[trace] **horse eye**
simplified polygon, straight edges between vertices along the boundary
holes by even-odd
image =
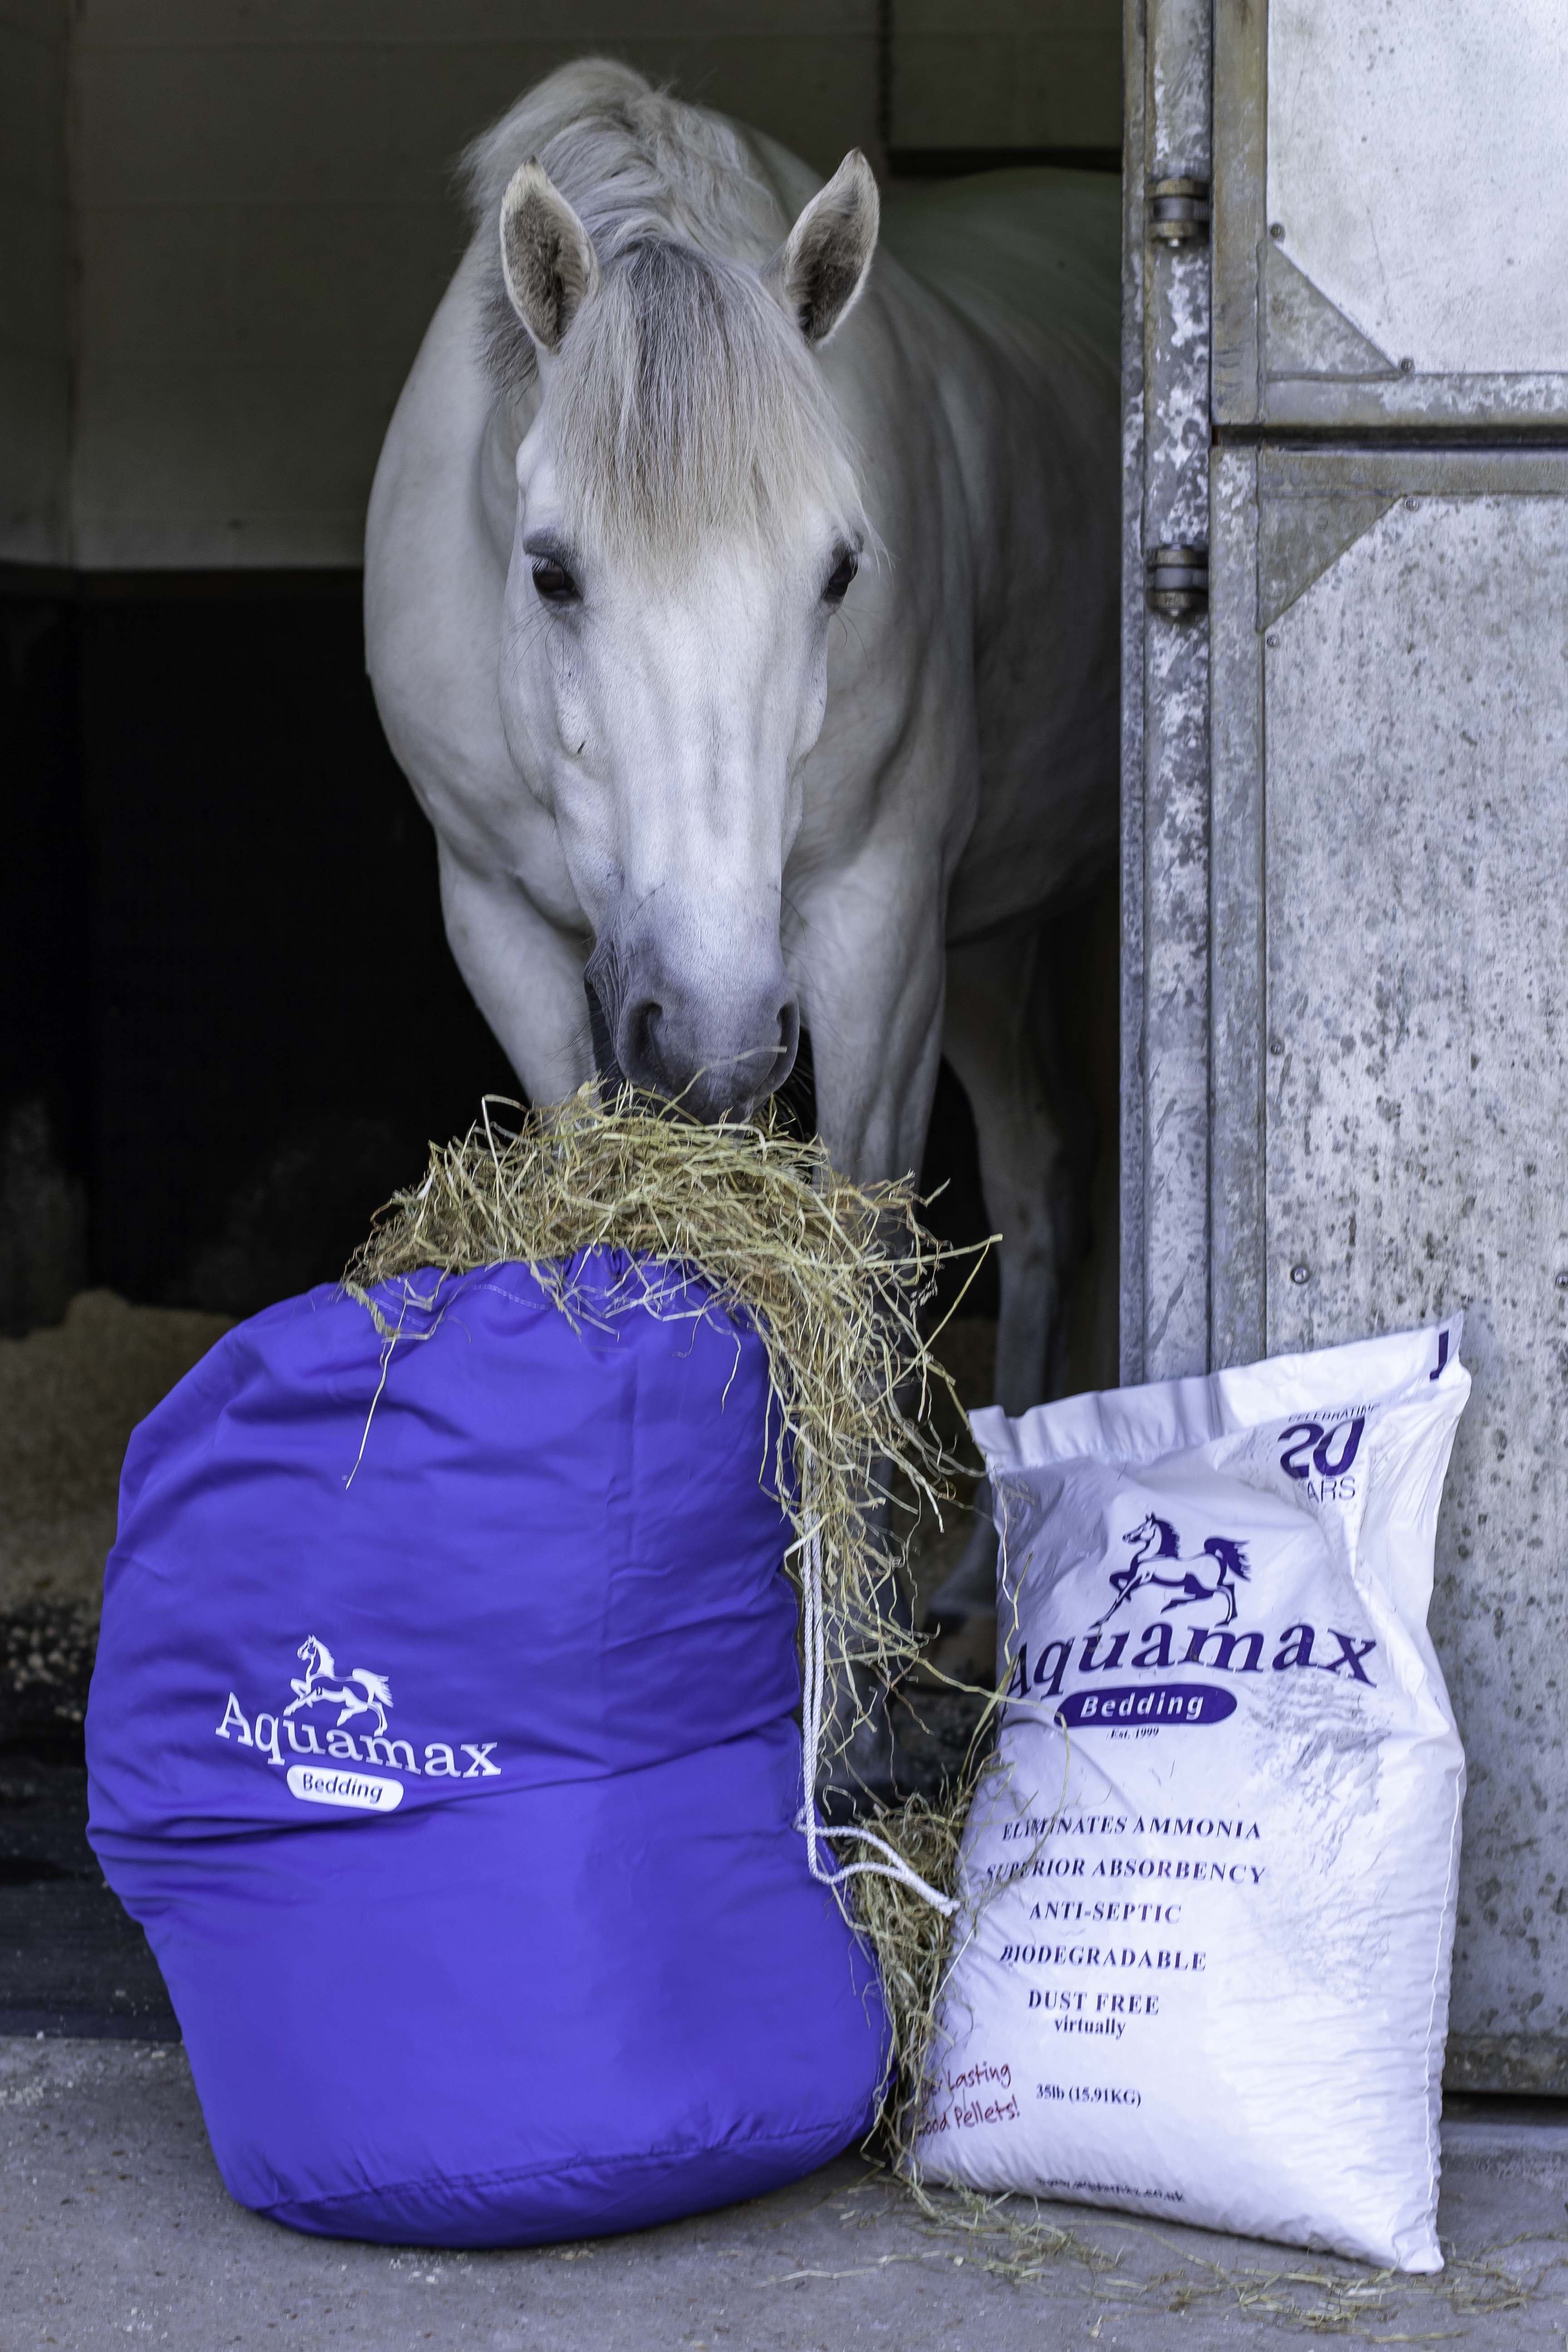
[[[858,558],[851,551],[844,551],[826,583],[823,592],[824,601],[833,604],[841,604],[858,570]]]
[[[564,604],[580,600],[580,591],[572,574],[563,564],[553,559],[540,558],[532,564],[532,580],[537,593],[542,600],[554,604]]]

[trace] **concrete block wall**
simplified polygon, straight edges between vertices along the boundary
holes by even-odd
[[[63,564],[69,555],[68,501],[71,319],[70,223],[67,152],[68,0],[0,0],[0,556],[32,564]]]
[[[541,74],[584,50],[614,53],[779,137],[826,173],[855,143],[879,155],[883,113],[894,150],[1119,145],[1119,0],[894,0],[889,27],[868,0],[583,0],[568,12],[506,0],[0,0],[0,197],[7,287],[0,304],[0,558],[111,571],[333,566],[358,562],[364,501],[387,415],[464,238],[449,172],[461,145]]]
[[[1012,150],[1120,151],[1121,142],[1121,21],[1116,0],[895,0],[888,112],[889,145],[896,155],[908,152]]]
[[[463,142],[542,74],[586,49],[612,52],[765,127],[826,167],[876,131],[877,66],[875,0],[750,0],[745,9],[684,0],[583,0],[567,15],[504,0],[84,0],[75,51],[81,315],[74,478],[76,559],[83,567],[311,565],[357,562],[365,497],[386,417],[464,238],[449,169]]]

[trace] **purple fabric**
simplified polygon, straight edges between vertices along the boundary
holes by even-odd
[[[661,1307],[569,1323],[520,1265],[443,1284],[438,1315],[407,1315],[358,1462],[384,1349],[365,1308],[324,1287],[230,1332],[135,1433],[127,1459],[87,1728],[92,1841],[110,1883],[147,1931],[177,2011],[220,2170],[236,2199],[305,2231],[456,2246],[525,2242],[619,2230],[759,2193],[820,2164],[869,2125],[888,2038],[873,1967],[807,1869],[798,1832],[799,1688],[783,1512],[758,1480],[769,1438],[763,1347],[704,1305],[705,1293],[665,1272]],[[605,1253],[580,1270],[590,1300],[628,1280],[627,1262]]]

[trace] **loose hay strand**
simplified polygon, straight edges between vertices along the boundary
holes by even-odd
[[[908,1608],[910,1538],[927,1510],[939,1519],[956,1468],[931,1425],[935,1393],[957,1399],[919,1323],[942,1264],[965,1255],[925,1232],[909,1181],[858,1187],[835,1171],[825,1147],[763,1120],[708,1126],[626,1090],[609,1102],[587,1086],[563,1105],[531,1110],[489,1097],[479,1122],[458,1141],[434,1146],[424,1179],[386,1204],[345,1276],[345,1287],[374,1314],[390,1356],[410,1307],[438,1310],[442,1279],[507,1261],[522,1262],[571,1321],[601,1320],[606,1305],[584,1297],[576,1273],[586,1252],[617,1250],[631,1262],[608,1312],[723,1313],[758,1334],[767,1353],[772,1460],[763,1467],[792,1525],[786,1567],[800,1597],[803,1639],[814,1607],[823,1651],[825,1762],[841,1759],[867,1716],[864,1679],[891,1686],[923,1649]],[[882,1846],[889,1863],[842,1862],[833,1885],[877,1956],[894,2042],[894,2137],[909,2142],[945,1952],[966,1785],[947,1811],[916,1801],[868,1816],[864,1830],[832,1833]],[[672,1305],[662,1267],[695,1273],[711,1296],[698,1306]]]

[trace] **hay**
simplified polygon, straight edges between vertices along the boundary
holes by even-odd
[[[955,1924],[972,1930],[973,1923],[924,1901],[901,1879],[867,1872],[855,1882],[855,1919],[876,1954],[894,2057],[878,2132],[889,2164],[919,2191],[920,2179],[914,2150],[942,1980],[955,1955],[952,1950]],[[940,1806],[916,1795],[897,1807],[879,1808],[872,1817],[872,1827],[921,1881],[952,1900],[955,1891],[960,1840],[973,1791],[973,1750],[949,1801]]]
[[[569,1319],[603,1318],[603,1298],[589,1306],[574,1278],[584,1252],[623,1251],[632,1265],[608,1311],[721,1312],[758,1333],[766,1349],[771,1390],[769,1481],[794,1530],[785,1565],[800,1596],[807,1797],[820,1763],[841,1759],[869,1711],[866,1688],[894,1684],[922,1653],[909,1605],[908,1545],[924,1513],[940,1514],[958,1465],[935,1435],[931,1408],[939,1392],[958,1402],[920,1322],[941,1265],[955,1255],[923,1231],[908,1181],[858,1187],[836,1172],[825,1149],[773,1123],[698,1125],[678,1108],[626,1094],[607,1102],[588,1087],[562,1106],[532,1111],[491,1100],[466,1138],[433,1149],[425,1179],[385,1206],[345,1276],[346,1288],[371,1310],[384,1339],[383,1381],[409,1309],[438,1308],[441,1279],[505,1261],[523,1262]],[[831,1833],[836,1846],[852,1849],[824,1870],[815,1808],[805,1803],[801,1821],[814,1870],[829,1884],[878,1958],[895,2046],[889,2111],[896,2146],[907,2146],[943,1965],[959,1836],[974,1771],[973,1754],[948,1810],[915,1799]],[[671,1309],[653,1276],[665,1264],[693,1271],[710,1292],[710,1304]]]
[[[1471,2336],[1449,2324],[1528,2309],[1549,2294],[1560,2299],[1568,2246],[1563,2231],[1535,2231],[1465,2254],[1446,2242],[1444,2272],[1426,2275],[1373,2270],[1348,2256],[1280,2253],[1258,2242],[1239,2241],[1225,2260],[1206,2251],[1216,2232],[1170,2227],[1151,2217],[1101,2210],[1086,2212],[1016,2192],[998,2195],[881,2179],[874,2174],[848,2192],[867,2195],[867,2210],[840,2210],[839,2221],[859,2229],[875,2221],[878,2195],[899,2195],[901,2212],[934,2247],[961,2246],[963,2252],[948,2257],[1016,2286],[1051,2285],[1097,2313],[1091,2338],[1110,2314],[1128,2315],[1133,2322],[1163,2314],[1207,2315],[1223,2329],[1233,2316],[1303,2336],[1350,2336],[1373,2343],[1428,2344]]]
[[[958,1682],[924,1660],[916,1679],[985,1700],[963,1759],[941,1806],[915,1798],[879,1814],[876,1825],[891,1849],[947,1898],[942,1913],[916,1899],[907,1884],[867,1879],[856,1896],[860,1921],[877,1954],[896,2053],[896,2073],[880,2121],[881,2152],[929,2218],[932,2210],[916,2147],[931,2087],[942,1986],[1003,1885],[960,1889],[959,1860],[963,1833],[989,1768],[999,1764],[989,1737],[1004,1705],[1001,1685],[984,1692]],[[1019,1866],[1028,1868],[1042,1853],[1066,1799],[1069,1740],[1063,1733],[1063,1787],[1048,1819],[1041,1822]],[[1001,1531],[1000,1581],[1013,1591],[1014,1617],[1006,1654],[1017,1654],[1016,1589],[1007,1575],[1005,1514]],[[1005,1776],[993,1771],[986,1793],[1010,1790]],[[1034,1702],[1015,1700],[1012,1705],[1043,1715]]]
[[[344,1278],[350,1293],[372,1307],[390,1347],[397,1327],[369,1293],[402,1279],[407,1304],[428,1309],[439,1294],[413,1287],[408,1278],[429,1268],[455,1275],[508,1260],[524,1263],[570,1320],[605,1313],[602,1301],[590,1310],[574,1282],[574,1263],[591,1249],[620,1250],[636,1261],[612,1312],[657,1306],[647,1261],[678,1265],[700,1276],[719,1310],[759,1332],[768,1355],[773,1436],[773,1486],[795,1528],[788,1563],[798,1584],[809,1542],[820,1545],[830,1680],[838,1685],[859,1664],[893,1675],[913,1663],[921,1643],[896,1611],[906,1587],[908,1540],[922,1510],[939,1511],[954,1467],[929,1426],[933,1387],[952,1388],[918,1325],[946,1250],[922,1231],[907,1182],[858,1188],[835,1173],[823,1145],[789,1136],[770,1124],[700,1126],[668,1106],[648,1106],[628,1093],[605,1105],[590,1087],[559,1107],[534,1112],[487,1101],[484,1118],[457,1143],[434,1147],[425,1180],[384,1208]],[[493,1111],[515,1111],[519,1128],[501,1129]]]

